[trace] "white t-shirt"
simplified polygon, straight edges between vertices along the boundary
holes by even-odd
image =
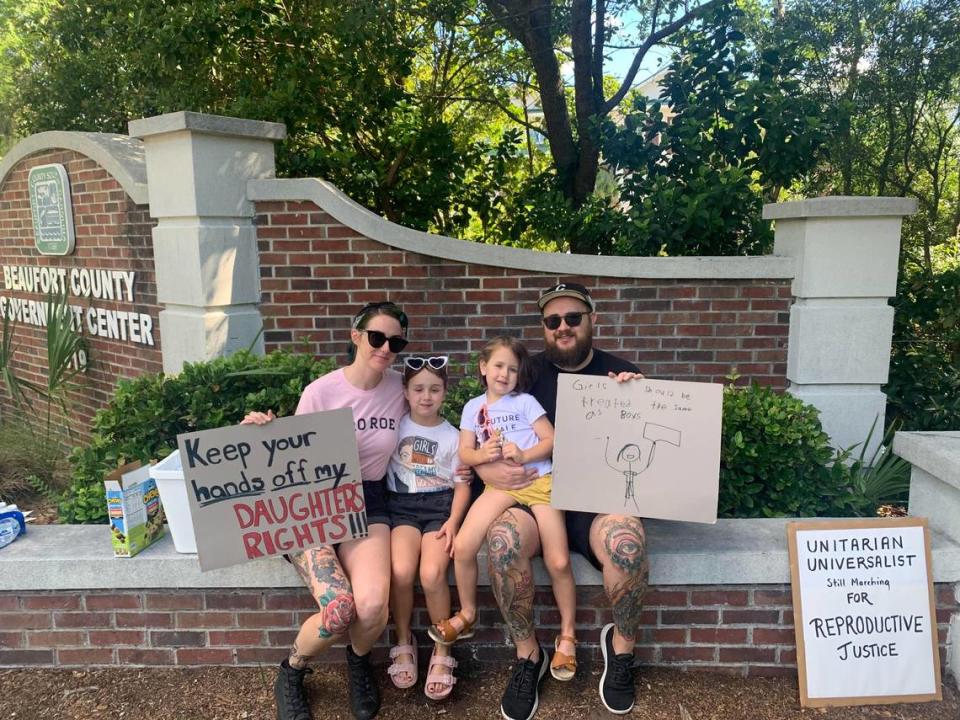
[[[452,488],[455,482],[463,482],[455,475],[458,464],[459,432],[446,420],[435,426],[425,426],[415,423],[408,414],[401,419],[399,426],[399,442],[390,460],[386,477],[388,490],[398,493],[415,493],[443,491]]]
[[[486,396],[479,396],[468,401],[463,409],[460,425],[461,429],[473,432],[477,438],[478,446],[488,439],[488,428],[491,427],[499,432],[504,442],[513,442],[523,451],[535,446],[539,441],[532,424],[547,413],[534,396],[524,393],[514,393],[501,398],[491,405],[487,404]],[[528,463],[524,467],[536,469],[540,476],[548,474],[553,470],[550,458],[536,462]],[[488,422],[484,422],[484,415],[488,416]]]

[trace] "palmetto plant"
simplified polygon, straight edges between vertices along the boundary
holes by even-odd
[[[6,304],[2,316],[2,332],[0,332],[0,378],[17,406],[22,408],[28,406],[26,391],[39,392],[39,388],[26,380],[19,378],[13,369],[12,364],[13,357],[17,347],[13,341],[13,330],[9,304]]]
[[[56,401],[66,417],[68,411],[68,393],[73,380],[85,367],[78,361],[82,351],[86,353],[86,342],[79,330],[74,327],[74,316],[68,304],[65,293],[52,293],[47,296],[46,305],[46,330],[48,369],[46,386],[41,393],[47,399],[46,426],[46,438],[50,439],[52,406]],[[65,424],[69,433],[69,422]]]

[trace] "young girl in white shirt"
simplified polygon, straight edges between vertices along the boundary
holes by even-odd
[[[409,413],[400,420],[397,447],[389,463],[386,477],[387,501],[391,527],[391,560],[392,570],[390,598],[397,643],[390,651],[391,664],[388,672],[395,686],[401,689],[411,688],[417,681],[417,648],[411,625],[414,596],[413,585],[418,575],[432,623],[449,616],[451,607],[447,571],[455,540],[470,501],[470,481],[457,476],[459,432],[439,414],[447,389],[447,356],[405,358],[403,377],[404,394],[409,404]],[[449,646],[437,643],[431,656],[424,688],[425,695],[432,700],[442,700],[449,695],[456,680],[452,673],[457,664],[450,654]]]

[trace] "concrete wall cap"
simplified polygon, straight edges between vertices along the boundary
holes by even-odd
[[[141,141],[124,135],[103,133],[60,131],[47,131],[28,136],[15,145],[0,161],[0,188],[14,166],[28,156],[47,150],[62,149],[75,151],[95,161],[119,182],[121,186],[136,204],[148,204],[146,172],[143,145]]]
[[[563,275],[592,275],[623,278],[727,279],[792,279],[795,274],[794,258],[769,256],[757,257],[646,257],[594,256],[544,252],[466,241],[416,230],[393,223],[361,206],[328,182],[313,178],[302,179],[272,179],[248,181],[248,199],[255,201],[311,201],[338,221],[362,235],[392,247],[444,259],[496,267],[504,267]]]
[[[287,137],[285,124],[186,111],[180,111],[141,119],[131,120],[128,124],[130,137],[144,138],[149,136],[187,130],[199,133],[225,136],[259,138],[271,140],[282,140]]]
[[[291,565],[276,557],[202,573],[196,555],[176,553],[169,534],[133,558],[113,558],[107,526],[31,526],[27,534],[0,552],[0,573],[5,579],[5,590],[59,590],[157,588],[272,588],[301,586],[301,581]],[[701,585],[782,584],[790,581],[785,519],[720,519],[715,525],[646,520],[652,579],[653,585]],[[936,583],[960,581],[960,545],[932,530],[933,578]],[[571,558],[577,583],[584,587],[601,585],[602,577],[585,559],[576,554]],[[551,581],[540,560],[535,561],[535,583],[546,586]],[[480,584],[488,585],[484,548],[480,562]]]
[[[890,197],[836,196],[809,199],[764,205],[762,217],[766,219],[785,219],[831,217],[898,216],[912,215],[917,211],[918,203],[915,198]]]
[[[900,431],[894,435],[893,451],[899,456],[943,482],[960,490],[960,431],[928,432],[908,432]]]

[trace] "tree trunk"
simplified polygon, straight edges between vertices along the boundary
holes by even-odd
[[[578,156],[566,103],[560,67],[554,49],[552,26],[552,9],[550,0],[487,0],[487,6],[497,20],[526,50],[536,73],[547,132],[548,142],[564,195],[572,199]]]

